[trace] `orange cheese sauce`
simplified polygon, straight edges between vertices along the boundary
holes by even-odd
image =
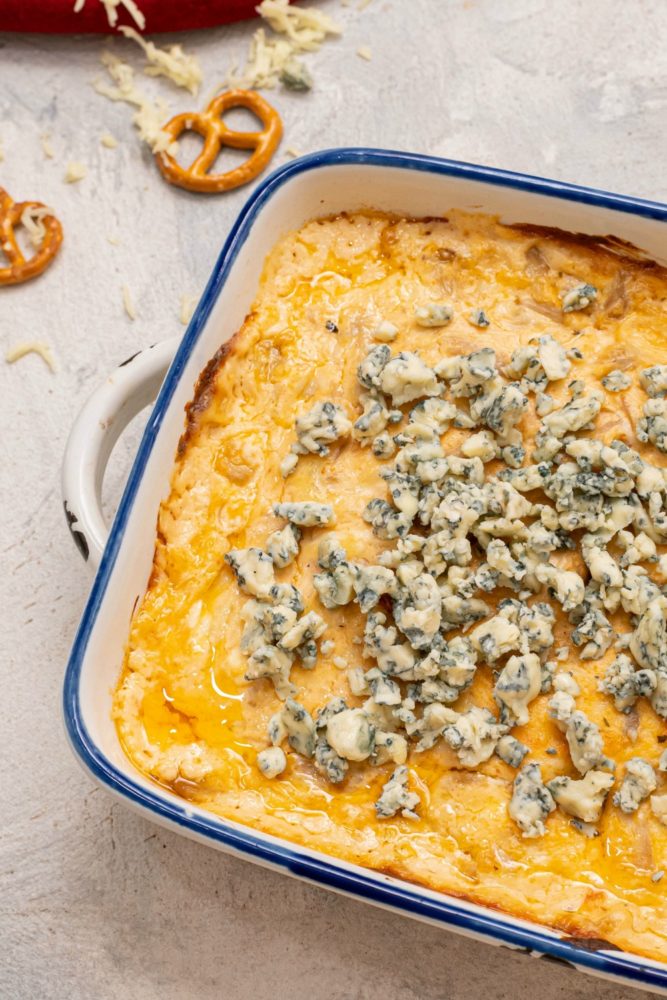
[[[619,437],[661,466],[666,456],[635,441],[634,426],[646,398],[638,383],[639,370],[667,359],[667,273],[632,256],[561,233],[506,227],[487,217],[453,213],[445,220],[403,220],[372,213],[315,221],[283,239],[268,256],[254,308],[228,350],[201,380],[174,469],[170,495],[160,508],[154,568],[148,589],[135,615],[113,709],[121,743],[137,768],[189,800],[217,814],[303,845],[577,934],[602,938],[621,948],[660,960],[667,950],[667,876],[656,884],[650,874],[667,866],[667,831],[645,802],[629,817],[607,802],[594,840],[581,835],[560,808],[547,819],[545,837],[525,840],[507,812],[515,771],[495,757],[470,772],[441,740],[432,750],[408,755],[412,788],[421,796],[420,819],[376,819],[374,803],[394,767],[353,763],[343,784],[331,786],[307,760],[289,752],[287,770],[275,780],[265,779],[256,766],[257,752],[267,746],[267,721],[282,705],[269,681],[245,682],[239,610],[246,601],[223,557],[231,547],[263,546],[279,523],[270,511],[273,502],[310,500],[334,505],[336,534],[351,560],[372,562],[389,543],[377,539],[360,515],[370,498],[386,495],[378,459],[350,438],[333,444],[329,457],[302,456],[294,474],[283,480],[278,467],[294,439],[294,420],[322,399],[340,403],[353,420],[361,413],[356,367],[374,343],[371,331],[384,319],[400,329],[391,351],[416,350],[427,363],[489,345],[495,348],[500,368],[518,346],[545,332],[584,355],[565,382],[549,384],[557,405],[568,399],[566,382],[576,377],[595,389],[608,371],[619,367],[633,377],[632,389],[606,396],[594,436],[609,441]],[[354,705],[343,665],[370,667],[359,646],[365,619],[354,604],[330,611],[321,607],[313,586],[318,544],[327,529],[306,528],[297,560],[275,576],[300,588],[306,607],[325,618],[334,648],[310,671],[293,666],[296,697],[312,713],[335,694]],[[629,757],[642,756],[655,766],[667,739],[667,727],[643,698],[627,717],[596,686],[615,654],[612,648],[600,661],[579,661],[570,637],[572,627],[557,608],[554,650],[568,645],[571,655],[558,668],[571,670],[582,690],[576,704],[597,724],[620,776]],[[547,713],[545,694],[531,704],[529,724],[512,730],[540,763],[545,781],[562,773],[576,777],[563,736]],[[584,281],[600,290],[593,308],[564,316],[559,305],[563,291]],[[472,686],[454,706],[459,712],[473,704],[493,706],[491,669],[481,663]],[[414,308],[432,301],[445,301],[455,309],[447,327],[426,330],[414,324]],[[532,400],[522,426],[529,456],[537,423]],[[472,327],[467,318],[473,308],[483,308],[492,321],[488,330]],[[452,430],[442,438],[446,452],[455,452],[467,432]],[[556,553],[553,561],[584,570],[578,553]],[[613,621],[621,632],[631,628],[623,611]],[[492,606],[505,592],[485,597]]]

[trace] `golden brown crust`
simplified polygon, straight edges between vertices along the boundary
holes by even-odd
[[[193,393],[193,398],[185,405],[185,428],[177,446],[177,454],[180,458],[184,454],[191,439],[198,429],[201,417],[206,411],[215,394],[216,381],[224,363],[231,355],[238,343],[241,330],[239,330],[221,346],[207,363],[198,378]],[[253,314],[249,314],[245,322],[247,323]]]
[[[531,224],[516,223],[508,227],[522,233],[531,234],[548,242],[557,242],[567,247],[576,248],[586,247],[596,252],[607,254],[614,258],[624,258],[629,264],[654,271],[663,271],[663,276],[667,273],[667,269],[649,256],[646,252],[630,242],[609,234],[605,236],[568,232],[555,227],[548,227]]]

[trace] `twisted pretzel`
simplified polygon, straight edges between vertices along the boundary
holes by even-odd
[[[185,130],[195,131],[204,138],[204,148],[188,168],[181,167],[170,153],[162,152],[156,155],[157,164],[165,179],[175,185],[191,191],[213,193],[231,190],[251,181],[265,169],[277,147],[282,135],[282,123],[277,111],[256,92],[239,89],[235,89],[214,98],[203,112],[178,114],[162,128],[175,142]],[[221,118],[225,112],[236,107],[246,108],[259,118],[264,128],[260,131],[243,132],[230,129]],[[208,173],[223,146],[239,149],[253,149],[252,155],[242,164],[224,173]]]
[[[0,187],[0,250],[10,262],[8,266],[0,267],[0,286],[22,283],[39,275],[49,266],[59,250],[63,235],[61,223],[53,214],[45,214],[41,220],[45,231],[42,243],[34,255],[27,259],[18,245],[14,229],[23,223],[21,217],[26,209],[46,209],[40,202],[25,202],[15,203],[6,191]]]

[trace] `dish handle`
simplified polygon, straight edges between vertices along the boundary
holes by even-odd
[[[71,430],[64,453],[62,471],[62,487],[64,511],[72,537],[83,558],[95,568],[99,565],[109,532],[102,508],[102,487],[107,464],[116,441],[133,418],[155,399],[181,339],[176,336],[140,351],[123,362],[93,393],[81,409]]]

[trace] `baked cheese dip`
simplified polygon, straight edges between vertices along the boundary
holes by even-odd
[[[240,332],[219,350],[200,378],[180,443],[169,496],[160,509],[153,573],[134,620],[113,711],[122,744],[136,768],[185,799],[232,820],[334,856],[652,958],[663,959],[667,949],[667,422],[667,273],[626,245],[526,227],[508,227],[479,214],[413,220],[366,212],[314,221],[284,238],[267,258],[257,299]]]

